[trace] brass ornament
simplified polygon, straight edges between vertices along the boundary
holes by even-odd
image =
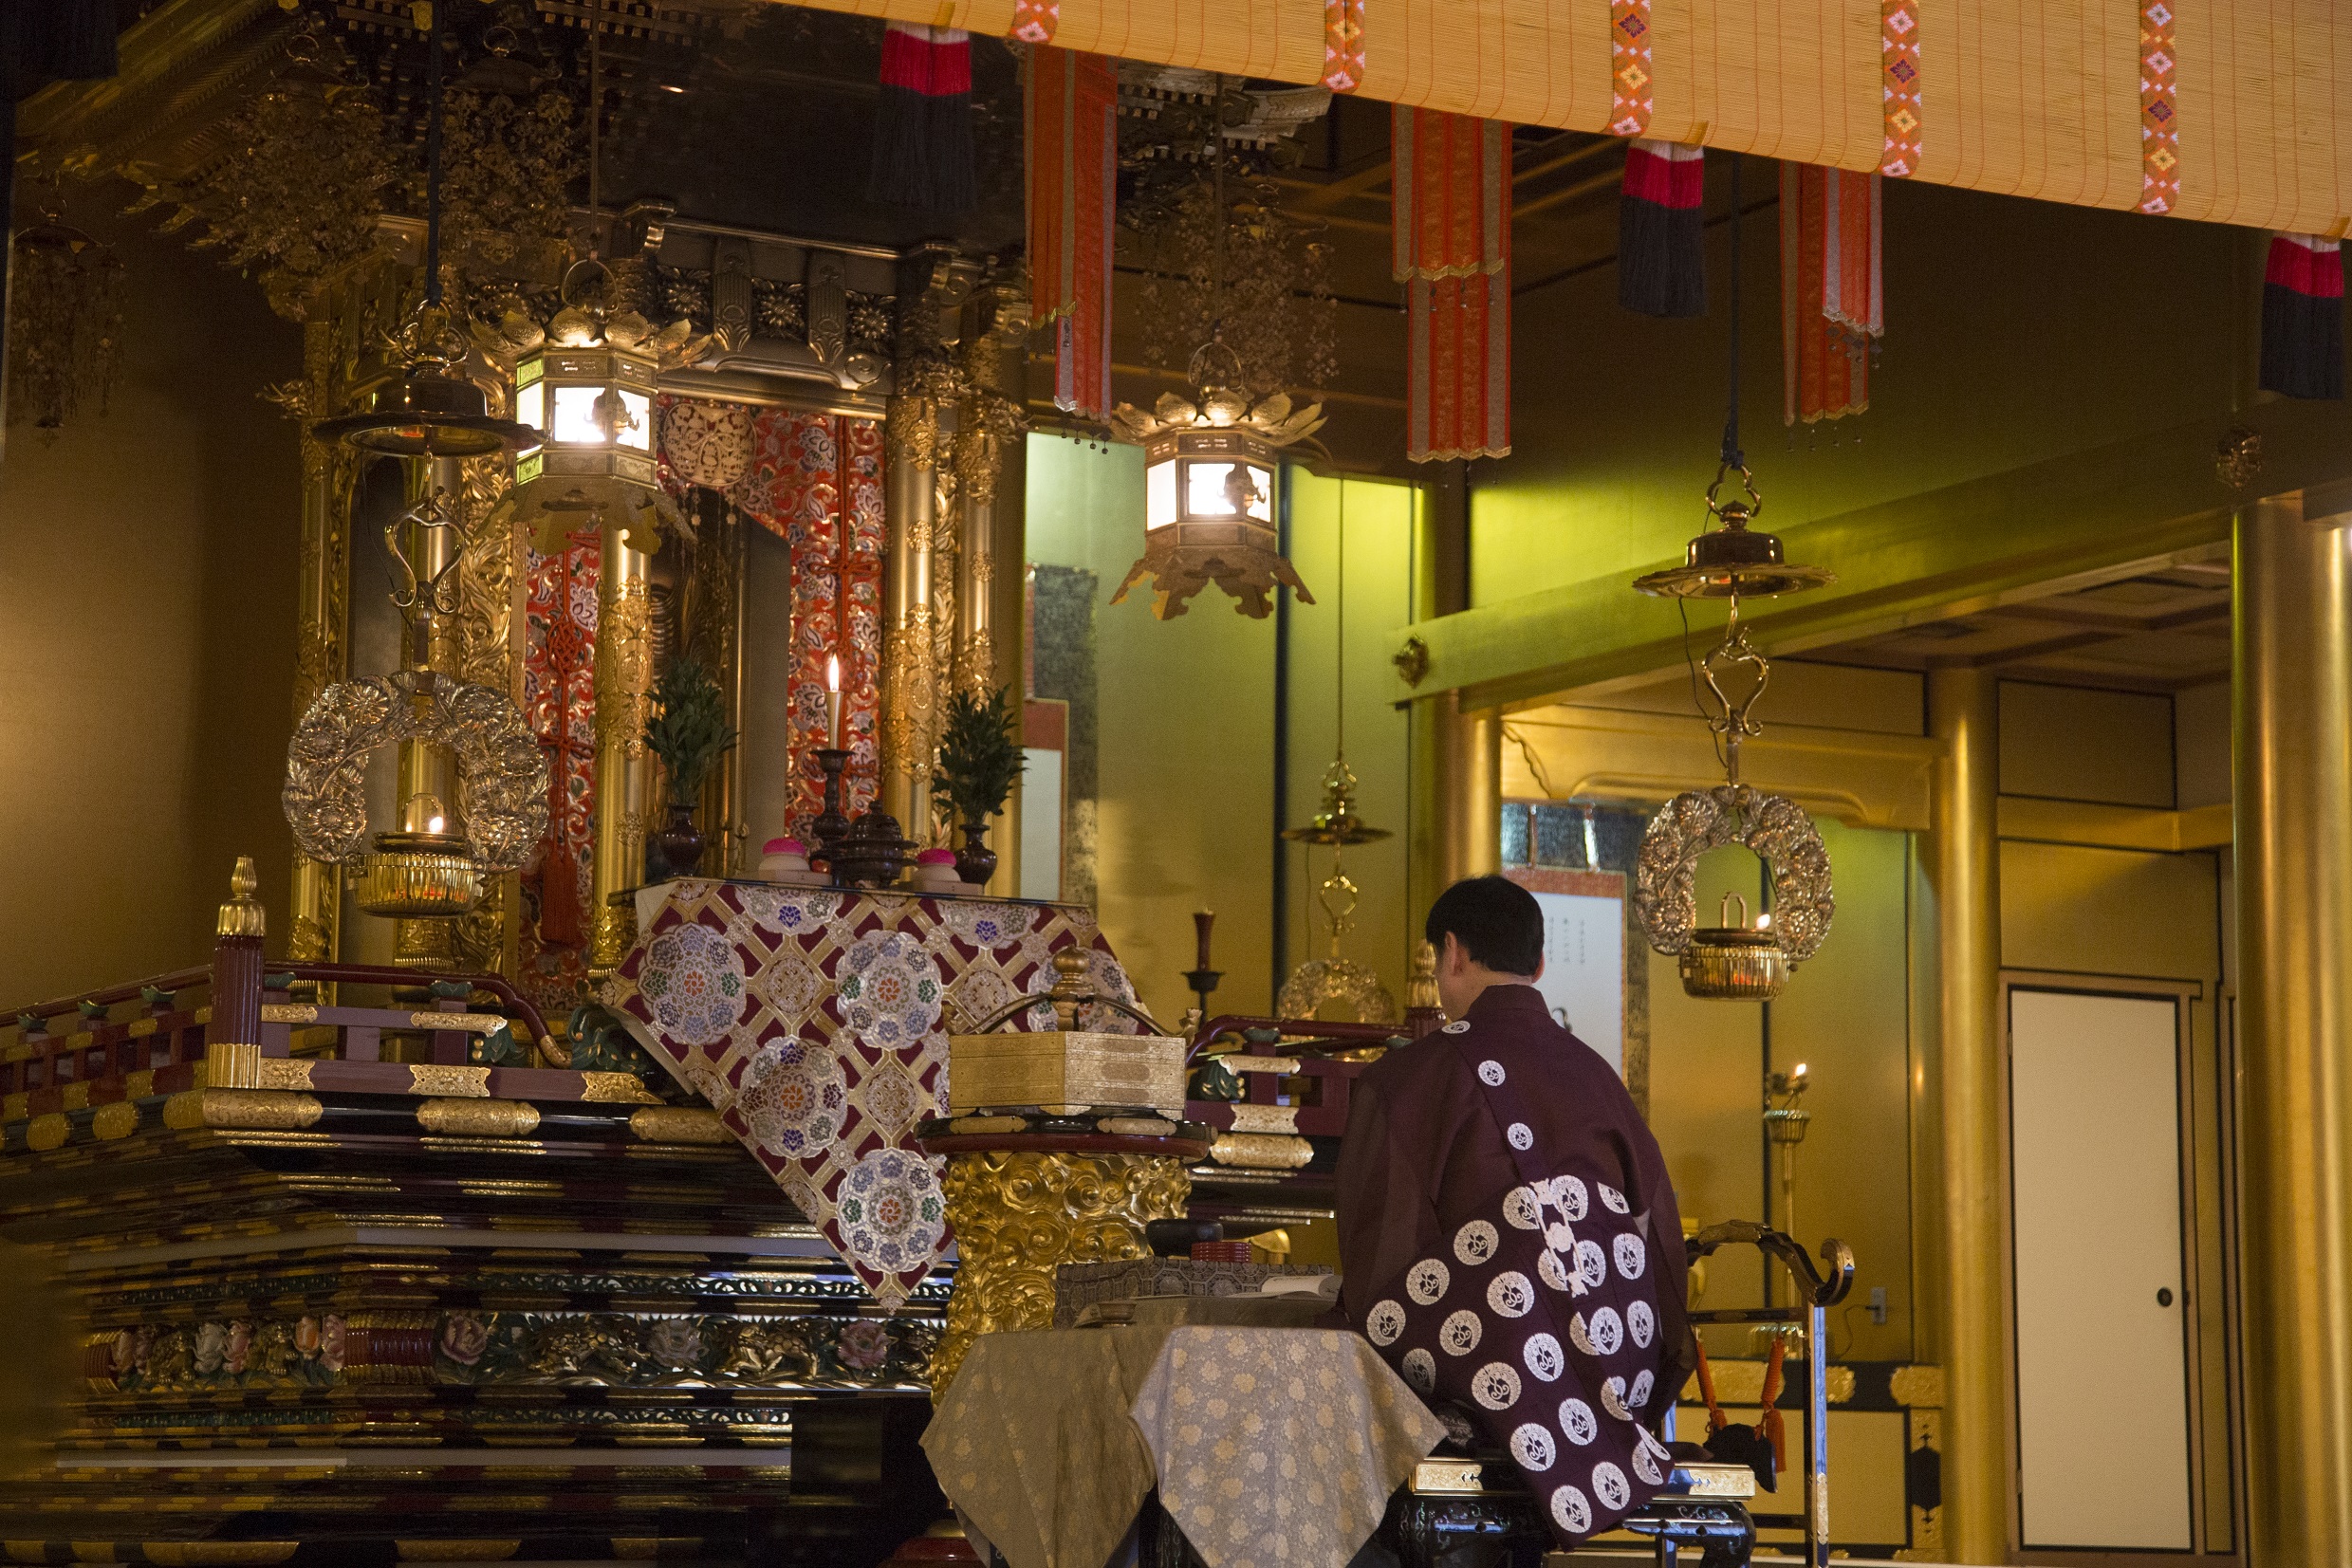
[[[416,1109],[417,1121],[426,1132],[442,1135],[513,1138],[527,1137],[538,1129],[542,1113],[527,1101],[463,1098],[424,1099]]]
[[[102,416],[107,411],[124,337],[122,261],[113,248],[65,223],[53,207],[11,236],[7,321],[8,421],[53,431],[74,419],[85,406]]]
[[[1727,784],[1707,791],[1687,791],[1666,803],[1644,835],[1635,872],[1636,913],[1652,946],[1663,954],[1679,955],[1690,946],[1697,924],[1694,880],[1697,859],[1710,850],[1736,843],[1752,850],[1771,870],[1774,905],[1769,928],[1775,943],[1793,965],[1812,956],[1827,934],[1835,910],[1828,856],[1809,815],[1791,800],[1737,784]]]
[[[299,847],[311,860],[361,865],[367,833],[364,760],[378,747],[410,738],[449,746],[457,756],[463,795],[467,850],[478,871],[502,872],[520,868],[547,828],[546,764],[523,715],[503,692],[419,671],[340,682],[321,693],[299,723],[290,745],[283,804]]]
[[[648,1106],[632,1113],[629,1124],[632,1135],[643,1142],[709,1145],[728,1145],[734,1140],[717,1112],[697,1107]]]
[[[1765,1001],[1777,994],[1794,966],[1811,956],[1827,934],[1835,911],[1829,858],[1808,813],[1786,797],[1757,790],[1740,781],[1743,742],[1763,733],[1751,711],[1769,683],[1769,659],[1750,642],[1740,618],[1741,599],[1806,591],[1835,581],[1826,569],[1787,563],[1778,537],[1748,528],[1763,504],[1736,444],[1736,360],[1732,420],[1727,427],[1721,462],[1704,501],[1720,526],[1689,541],[1684,565],[1638,578],[1636,590],[1658,598],[1727,600],[1730,609],[1722,640],[1691,667],[1693,689],[1717,747],[1727,783],[1711,790],[1683,792],[1666,803],[1645,830],[1635,873],[1635,912],[1654,950],[1678,958],[1685,993],[1703,999]],[[1730,923],[1728,895],[1721,925],[1698,928],[1694,885],[1696,862],[1708,850],[1741,844],[1763,859],[1770,874],[1772,910],[1750,926],[1743,897],[1739,923]],[[1745,498],[1717,499],[1732,473],[1736,473]]]
[[[972,1342],[984,1333],[1049,1328],[1053,1320],[1055,1272],[1063,1263],[1119,1261],[1151,1256],[1143,1227],[1152,1220],[1182,1217],[1189,1200],[1191,1180],[1182,1161],[1175,1156],[988,1151],[950,1156],[942,1189],[962,1260],[930,1378],[935,1399],[944,1394]]]
[[[1294,969],[1278,993],[1275,1012],[1284,1018],[1313,1019],[1335,1001],[1353,1012],[1355,1022],[1390,1023],[1398,1019],[1395,998],[1374,971],[1342,956],[1342,941],[1351,927],[1361,891],[1344,870],[1342,856],[1345,847],[1387,839],[1392,833],[1368,825],[1354,807],[1357,778],[1342,755],[1325,773],[1322,805],[1307,826],[1284,830],[1282,837],[1290,841],[1332,847],[1332,871],[1318,887],[1318,899],[1329,924],[1329,951],[1326,957],[1306,961]]]
[[[2217,480],[2234,490],[2243,491],[2259,478],[2263,468],[2261,434],[2243,426],[2232,426],[2219,440],[2213,456]]]

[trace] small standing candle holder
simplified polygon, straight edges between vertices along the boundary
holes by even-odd
[[[1196,934],[1196,967],[1183,976],[1198,999],[1200,1014],[1204,1020],[1209,1016],[1211,996],[1221,982],[1222,972],[1212,968],[1211,935],[1214,915],[1213,912],[1201,911],[1193,914]]]
[[[834,885],[847,885],[841,867],[840,848],[849,834],[851,825],[842,807],[843,779],[850,752],[841,747],[819,748],[814,755],[824,775],[824,808],[809,823],[807,831],[815,842],[810,857],[811,865],[827,872]]]

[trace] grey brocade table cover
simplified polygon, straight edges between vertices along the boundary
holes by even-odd
[[[1192,1326],[1170,1328],[1120,1327],[991,1334],[977,1339],[922,1441],[946,1496],[1013,1568],[1102,1568],[1155,1485],[1164,1506],[1211,1568],[1319,1568],[1345,1563],[1379,1525],[1390,1495],[1444,1435],[1444,1427],[1361,1337],[1346,1331]]]

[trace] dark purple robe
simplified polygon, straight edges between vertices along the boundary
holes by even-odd
[[[1426,1400],[1459,1404],[1494,1448],[1509,1451],[1561,1539],[1571,1543],[1608,1528],[1658,1492],[1671,1466],[1655,1430],[1691,1368],[1681,1221],[1659,1150],[1613,1069],[1556,1022],[1533,987],[1502,984],[1481,993],[1463,1019],[1388,1055],[1358,1079],[1336,1177],[1345,1314]]]

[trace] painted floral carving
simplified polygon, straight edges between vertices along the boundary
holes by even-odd
[[[887,1360],[891,1347],[887,1330],[880,1323],[866,1319],[861,1319],[843,1325],[836,1341],[837,1357],[843,1365],[861,1371],[868,1371],[880,1367]]]
[[[97,1387],[118,1393],[176,1393],[213,1390],[329,1387],[341,1383],[345,1360],[345,1326],[340,1315],[328,1314],[284,1319],[222,1319],[184,1324],[141,1324],[96,1337],[90,1374]]]
[[[444,1321],[438,1346],[439,1354],[458,1366],[471,1367],[478,1363],[488,1346],[489,1331],[480,1319],[471,1313],[453,1313]]]
[[[444,1385],[501,1386],[538,1385],[637,1387],[910,1387],[923,1384],[937,1338],[936,1323],[908,1317],[884,1320],[813,1314],[771,1320],[727,1316],[640,1318],[626,1314],[450,1313],[437,1336],[433,1382]]]

